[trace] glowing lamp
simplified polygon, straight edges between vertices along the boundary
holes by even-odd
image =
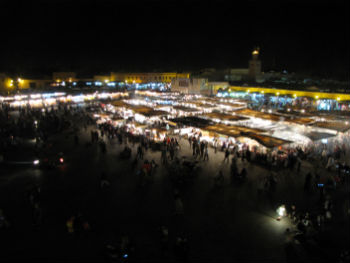
[[[282,217],[286,215],[286,210],[285,205],[280,205],[282,206],[278,207],[276,211],[278,215],[277,219],[278,221],[282,219]]]

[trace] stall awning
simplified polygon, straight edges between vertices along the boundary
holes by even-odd
[[[111,106],[112,105],[116,107],[127,107],[130,105],[126,103],[122,100],[118,100],[116,101],[111,102]]]
[[[255,140],[261,144],[262,145],[268,148],[273,148],[287,144],[289,144],[292,142],[290,141],[284,140],[269,136],[260,134],[250,133],[242,133],[242,136],[244,136]]]
[[[233,115],[221,113],[216,112],[212,112],[207,114],[202,115],[198,116],[201,117],[201,116],[213,119],[217,119],[231,121],[245,120],[248,119],[248,118],[236,115]]]
[[[315,141],[328,138],[334,136],[334,134],[327,133],[313,132],[305,132],[302,134],[310,139],[310,140]]]
[[[310,118],[303,117],[285,116],[282,115],[265,113],[253,110],[247,109],[244,109],[236,111],[236,114],[240,114],[246,116],[250,116],[252,117],[264,119],[278,122],[279,121],[284,121],[299,124],[309,124],[313,122],[314,122],[314,120]]]
[[[334,130],[340,132],[345,132],[349,130],[350,130],[350,123],[337,121],[338,122],[317,122],[313,124],[311,124],[311,126],[316,127],[323,128],[331,130]]]

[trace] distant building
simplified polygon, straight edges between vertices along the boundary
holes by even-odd
[[[208,87],[208,80],[204,78],[176,78],[172,80],[171,86],[171,90],[174,92],[179,92],[185,94],[210,94],[210,91]]]
[[[0,91],[5,91],[9,89],[11,85],[11,82],[9,77],[4,73],[0,73]]]
[[[110,82],[111,76],[109,75],[94,75],[93,77],[93,81],[97,81],[101,82],[106,83]]]
[[[231,69],[227,70],[227,74],[225,76],[225,80],[230,81],[241,81],[247,78],[247,77],[249,73],[249,69],[247,68],[239,68],[237,69]]]
[[[19,86],[20,89],[43,89],[49,87],[52,82],[50,79],[23,79]]]
[[[208,82],[208,90],[209,92],[207,94],[203,93],[201,94],[210,96],[212,95],[216,95],[218,91],[219,90],[223,90],[228,89],[230,85],[229,84],[228,82]]]
[[[53,80],[54,81],[58,83],[61,82],[73,82],[77,81],[76,73],[74,72],[53,72],[52,78]]]
[[[125,82],[132,83],[145,83],[156,82],[171,83],[173,79],[178,78],[183,78],[187,79],[191,76],[190,75],[189,73],[126,73],[112,72],[110,78],[111,81]]]
[[[251,59],[249,62],[249,67],[247,68],[227,69],[224,79],[227,81],[247,81],[252,80],[256,82],[260,83],[264,81],[264,76],[261,71],[261,62],[258,58],[259,54],[259,49],[257,48],[253,50]]]

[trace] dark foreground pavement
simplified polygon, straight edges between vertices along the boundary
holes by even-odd
[[[155,160],[159,165],[158,169],[151,182],[142,187],[135,170],[131,170],[131,160],[121,160],[118,153],[125,147],[114,140],[107,142],[107,154],[102,154],[97,144],[86,147],[85,143],[89,140],[89,131],[81,132],[80,145],[75,147],[72,136],[58,135],[53,140],[53,148],[65,153],[66,165],[52,170],[33,169],[8,169],[2,168],[0,180],[0,205],[12,226],[1,234],[0,262],[99,262],[107,260],[105,245],[107,241],[117,238],[124,234],[129,235],[135,245],[135,254],[130,257],[130,262],[177,262],[173,249],[176,237],[183,233],[189,240],[188,262],[332,262],[332,248],[315,253],[307,253],[300,248],[286,246],[285,229],[293,227],[287,218],[277,222],[275,208],[281,203],[314,204],[317,195],[308,196],[303,193],[302,186],[306,170],[311,168],[305,163],[303,175],[280,171],[276,195],[272,201],[265,196],[257,196],[257,178],[270,173],[265,169],[259,166],[238,162],[240,169],[244,166],[248,171],[248,181],[243,185],[230,185],[228,173],[229,165],[222,163],[223,154],[210,152],[210,162],[201,164],[203,172],[181,194],[184,206],[184,214],[175,215],[175,208],[172,183],[164,166],[160,164],[160,152],[146,152],[146,158]],[[41,201],[43,212],[43,223],[38,227],[33,227],[32,212],[25,192],[35,183],[41,184]],[[67,234],[66,219],[80,211],[88,220],[92,230],[80,236]],[[160,238],[158,229],[162,224],[169,227],[169,249],[162,254],[160,247]],[[213,189],[213,179],[219,168],[223,169],[225,176],[225,185],[219,189]],[[100,188],[100,175],[103,170],[112,184],[105,189]],[[349,242],[348,224],[339,226],[343,242]],[[180,156],[192,157],[187,143],[183,142]],[[332,243],[336,251],[340,244]],[[136,144],[133,149],[133,157],[136,152]],[[339,240],[338,236],[331,240]],[[324,238],[329,239],[328,233]]]

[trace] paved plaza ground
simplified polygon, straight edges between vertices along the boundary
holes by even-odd
[[[296,204],[299,209],[311,207],[317,203],[318,193],[306,194],[303,190],[305,176],[309,171],[314,172],[315,166],[306,161],[302,161],[301,172],[285,170],[277,171],[277,188],[273,200],[257,194],[258,179],[268,175],[272,172],[261,166],[237,160],[240,171],[244,166],[247,170],[247,181],[241,185],[231,184],[229,173],[230,163],[223,163],[224,153],[210,149],[208,162],[200,161],[201,173],[180,194],[183,201],[184,211],[183,215],[175,215],[174,189],[166,169],[160,162],[161,152],[148,150],[145,154],[145,159],[154,159],[159,166],[151,182],[142,187],[135,170],[131,170],[131,163],[136,153],[137,145],[128,144],[132,149],[132,160],[120,160],[119,154],[125,146],[118,143],[117,139],[110,140],[105,138],[107,145],[107,155],[101,152],[98,144],[86,145],[90,140],[90,131],[95,126],[89,126],[87,130],[80,130],[80,146],[74,146],[73,136],[66,133],[58,135],[51,139],[54,148],[65,153],[66,165],[53,170],[46,170],[30,168],[6,169],[1,167],[0,186],[0,205],[11,223],[11,229],[2,237],[1,262],[35,261],[40,262],[100,262],[106,260],[105,244],[112,236],[119,236],[124,233],[129,235],[135,244],[136,252],[129,262],[176,262],[172,247],[175,242],[175,237],[183,233],[188,237],[189,245],[188,262],[330,262],[339,247],[349,243],[349,224],[339,224],[340,232],[334,226],[331,232],[337,231],[343,235],[332,239],[329,231],[325,233],[330,245],[325,249],[321,249],[315,254],[296,249],[291,252],[286,249],[286,228],[294,228],[288,218],[277,221],[276,207],[281,204]],[[31,210],[26,197],[26,190],[35,183],[41,184],[42,194],[43,222],[39,228],[33,228]],[[80,211],[89,221],[92,229],[86,236],[79,237],[68,235],[66,227],[66,219]],[[163,256],[160,252],[160,240],[158,228],[163,225],[169,228],[170,248]],[[182,138],[179,156],[192,159],[192,152],[187,141]],[[225,177],[224,186],[218,189],[214,188],[214,179],[221,168]],[[103,170],[112,184],[104,189],[100,189],[100,175]],[[329,172],[319,166],[318,171],[323,177],[329,176]]]

